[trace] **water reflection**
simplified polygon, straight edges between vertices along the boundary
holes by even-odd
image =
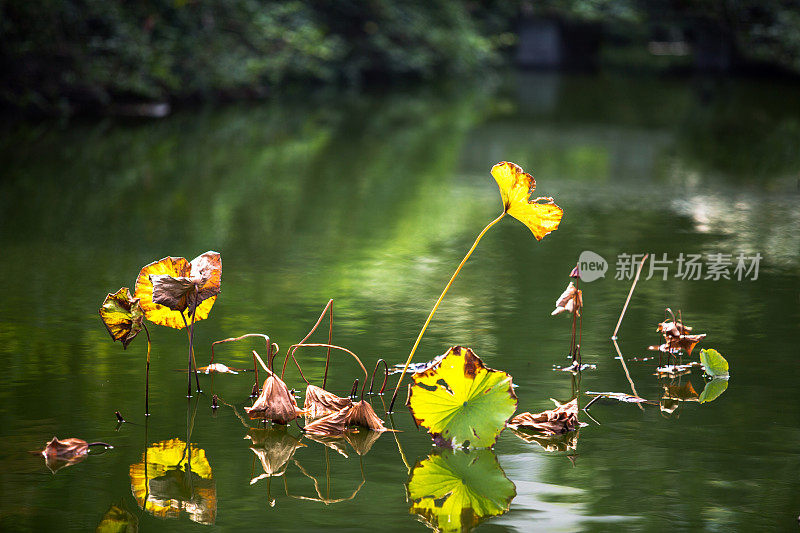
[[[504,514],[508,511],[510,503],[516,494],[515,484],[507,478],[491,449],[469,450],[449,450],[437,449],[414,467],[408,485],[408,492],[411,503],[410,513],[416,514],[422,522],[435,531],[469,531],[487,518]]]
[[[216,489],[211,468],[204,450],[178,438],[174,438],[149,445],[143,453],[141,462],[131,465],[129,471],[132,492],[140,508],[160,518],[178,518],[183,510],[192,521],[202,524],[213,524],[215,520],[217,503]]]

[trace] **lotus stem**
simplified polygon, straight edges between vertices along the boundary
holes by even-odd
[[[330,299],[323,310],[321,314],[314,325],[305,337],[297,343],[299,345],[304,344],[321,323],[326,313],[330,310],[328,345],[332,345],[333,315],[333,304],[334,300]],[[327,378],[331,349],[329,346],[326,356],[326,362],[322,388],[325,389]]]
[[[471,247],[453,274],[436,302],[422,328],[413,346],[402,371],[391,400],[388,412],[392,412],[393,406],[396,400],[399,389],[409,365],[420,342],[432,318],[450,287],[486,232],[494,225],[500,221],[505,215],[505,209],[500,215],[486,226],[479,234]]]
[[[369,394],[373,394],[374,377],[381,362],[385,366],[384,379],[380,391],[377,393],[380,395],[384,393],[384,389],[388,378],[388,365],[384,359],[380,358],[376,363],[370,382]]]
[[[146,372],[146,380],[145,403],[145,415],[146,417],[150,415],[149,408],[149,373],[150,363],[151,343],[151,339],[146,325],[142,322],[143,327],[145,331],[147,340]]]
[[[622,310],[614,331],[611,338],[613,340],[617,339],[617,334],[628,305],[640,276],[641,271],[647,258],[648,258],[649,254],[645,254],[641,261],[636,273],[635,277],[628,295]]]
[[[342,351],[347,353],[353,357],[361,368],[364,373],[364,384],[362,388],[361,396],[362,398],[365,391],[366,383],[369,375],[360,358],[353,352],[345,348],[336,345],[317,343],[310,343],[306,344],[297,344],[293,345],[287,350],[287,354],[285,358],[281,378],[283,377],[288,359],[290,355],[293,359],[300,370],[299,365],[294,357],[294,352],[297,348],[304,347],[325,347]],[[305,381],[309,384],[308,380]],[[301,372],[302,377],[302,369]]]
[[[356,396],[358,386],[359,382],[358,378],[356,378],[351,389],[350,394],[349,396],[352,398]],[[363,389],[362,392],[362,398],[361,398],[363,401]]]
[[[213,366],[214,360],[214,346],[217,344],[238,341],[246,338],[253,337],[260,337],[264,339],[266,343],[268,350],[269,348],[270,340],[269,336],[264,334],[254,333],[249,333],[238,337],[233,337],[215,341],[211,343],[211,363]]]

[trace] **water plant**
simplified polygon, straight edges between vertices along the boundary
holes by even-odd
[[[481,231],[448,282],[434,305],[420,331],[401,372],[388,411],[392,412],[403,378],[422,338],[435,313],[452,284],[486,232],[507,214],[515,218],[527,226],[538,241],[558,227],[564,212],[554,201],[552,197],[538,197],[532,200],[530,198],[536,187],[535,179],[514,163],[504,161],[492,166],[491,173],[498,185],[504,210]]]

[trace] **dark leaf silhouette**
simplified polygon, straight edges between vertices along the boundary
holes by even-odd
[[[138,275],[135,290],[135,297],[139,298],[141,306],[147,319],[157,324],[182,330],[191,319],[194,311],[194,322],[207,318],[221,287],[221,256],[218,252],[209,251],[189,262],[183,257],[167,257],[144,266]]]
[[[251,407],[245,407],[245,411],[253,418],[267,419],[280,424],[286,424],[304,413],[298,407],[295,399],[291,394],[284,381],[280,379],[277,375],[271,374],[265,381],[263,385],[262,392]]]
[[[102,320],[113,340],[121,342],[124,348],[142,331],[144,314],[138,299],[131,296],[128,287],[123,287],[113,294],[108,294],[99,311]]]
[[[561,405],[558,401],[553,400],[557,407],[553,409],[534,414],[527,412],[515,416],[506,424],[513,429],[523,429],[532,432],[537,432],[546,435],[553,435],[565,433],[579,429],[577,398]]]
[[[340,411],[354,404],[349,398],[342,398],[324,389],[314,385],[308,384],[306,391],[304,406],[305,416],[309,418],[317,418],[329,415]]]

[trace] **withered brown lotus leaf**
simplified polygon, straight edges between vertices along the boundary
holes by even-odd
[[[283,428],[271,428],[265,429],[251,428],[245,438],[252,441],[251,451],[258,457],[265,473],[251,479],[250,485],[265,477],[276,477],[284,474],[288,463],[294,454],[297,448],[306,446],[297,438],[290,434]]]
[[[309,418],[317,418],[337,412],[354,404],[349,398],[342,398],[324,389],[314,385],[308,384],[306,391],[304,406],[305,416]]]
[[[326,416],[325,416],[305,425],[304,432],[310,435],[320,435],[324,436],[333,435],[341,435],[347,431],[348,427],[348,411],[353,407],[348,407],[340,411]]]
[[[374,431],[382,432],[389,430],[384,425],[382,420],[378,417],[373,408],[368,402],[363,400],[353,404],[347,411],[347,421],[348,425],[353,425],[367,428]]]
[[[184,319],[191,320],[193,310],[195,322],[207,318],[221,287],[221,256],[218,252],[208,251],[189,262],[183,257],[167,257],[144,266],[138,275],[135,290],[135,296],[140,299],[140,303],[147,319],[157,324],[180,329],[185,327]]]
[[[563,312],[574,313],[579,317],[582,306],[582,291],[578,290],[572,281],[570,281],[567,287],[557,300],[555,309],[551,314],[551,316],[557,315]]]
[[[143,328],[144,313],[139,303],[139,299],[132,297],[127,287],[122,287],[116,293],[107,295],[99,311],[102,320],[113,340],[122,342],[124,350]]]
[[[515,429],[523,429],[538,432],[547,435],[554,435],[566,433],[579,428],[578,415],[577,398],[569,402],[560,405],[554,400],[557,406],[553,409],[534,414],[527,412],[522,413],[513,417],[508,423],[508,427]]]
[[[697,344],[707,335],[705,334],[692,335],[688,333],[693,329],[678,321],[666,321],[658,324],[657,330],[663,334],[665,341],[662,345],[654,346],[649,346],[648,349],[673,354],[683,351],[690,355]]]
[[[245,407],[245,411],[249,414],[251,418],[267,419],[280,424],[286,424],[304,413],[298,407],[296,401],[289,391],[284,381],[274,374],[268,377],[264,382],[262,392],[251,407]]]
[[[335,413],[325,416],[310,423],[305,426],[304,431],[308,433],[322,435],[340,435],[346,433],[351,426],[360,426],[377,432],[390,431],[384,425],[382,420],[378,417],[371,405],[367,402],[363,400],[351,405]]]
[[[51,471],[55,473],[62,468],[76,464],[84,460],[88,453],[88,442],[77,438],[69,438],[61,440],[54,436],[41,452],[45,459],[46,464]]]

